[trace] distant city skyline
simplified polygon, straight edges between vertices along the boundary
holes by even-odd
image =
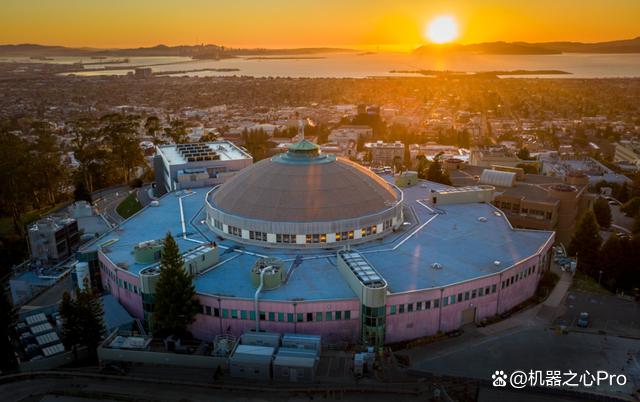
[[[106,2],[90,0],[81,3],[69,0],[43,0],[36,3],[14,0],[4,0],[0,17],[0,43],[32,43],[80,47],[142,47],[160,44],[171,45],[209,43],[235,47],[317,47],[324,46],[380,49],[385,50],[407,50],[429,42],[425,31],[430,21],[444,15],[454,17],[458,24],[456,43],[472,43],[494,41],[525,41],[529,42],[568,41],[592,42],[632,38],[640,35],[636,20],[640,12],[640,2],[633,0],[619,0],[612,2],[585,0],[578,4],[572,0],[509,1],[505,0],[471,1],[425,1],[401,0],[394,2],[356,0],[345,2],[330,0],[322,2],[276,0],[268,2],[241,0],[230,2],[191,0],[176,2],[165,0],[140,0],[133,2]]]

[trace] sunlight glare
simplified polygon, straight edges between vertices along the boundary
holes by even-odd
[[[425,32],[426,38],[432,42],[438,44],[442,44],[450,42],[454,40],[458,37],[458,24],[455,18],[451,16],[439,16],[430,21],[427,26]]]

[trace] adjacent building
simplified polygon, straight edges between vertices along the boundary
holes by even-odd
[[[55,263],[60,262],[71,256],[77,249],[80,243],[80,233],[77,220],[67,216],[50,216],[39,220],[28,227],[28,237],[31,259],[37,261],[44,263]]]
[[[253,163],[253,158],[244,150],[229,141],[218,141],[214,142],[162,145],[157,147],[154,159],[155,181],[155,195],[160,196],[170,191],[221,184],[237,172]]]
[[[516,168],[495,166],[491,169],[464,166],[462,169],[449,172],[454,185],[459,186],[473,185],[477,183],[495,186],[493,205],[501,209],[514,227],[528,229],[555,231],[556,235],[556,240],[568,246],[575,230],[576,222],[583,213],[591,206],[595,196],[588,192],[589,177],[583,173],[573,172],[564,177],[558,177],[527,174]]]
[[[404,154],[405,146],[402,142],[398,141],[390,143],[386,143],[382,141],[375,141],[377,142],[365,143],[365,149],[371,153],[371,163],[375,166],[391,166],[398,157],[402,163],[404,161]]]

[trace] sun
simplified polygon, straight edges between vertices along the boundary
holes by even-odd
[[[436,44],[442,44],[450,42],[454,40],[458,37],[458,24],[455,18],[447,15],[439,16],[430,21],[426,26],[424,34],[427,39]]]

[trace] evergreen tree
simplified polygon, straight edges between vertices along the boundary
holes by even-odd
[[[59,311],[63,320],[62,337],[62,342],[67,350],[72,349],[77,359],[77,354],[76,350],[78,345],[86,346],[89,350],[89,354],[92,360],[97,359],[97,348],[105,334],[104,313],[99,297],[91,292],[86,286],[86,290],[76,289],[75,299],[72,298],[69,292],[65,292],[59,307]]]
[[[161,335],[175,335],[180,336],[186,333],[188,325],[195,319],[195,315],[201,310],[200,304],[195,295],[195,289],[192,283],[192,279],[184,269],[184,263],[177,244],[169,232],[164,241],[164,246],[161,259],[161,272],[156,286],[153,327],[156,332]]]
[[[105,334],[104,314],[102,304],[98,296],[94,294],[85,286],[85,290],[78,290],[76,295],[77,301],[77,315],[80,322],[81,331],[79,340],[81,344],[87,347],[89,351],[89,355],[92,360],[97,360],[97,349]]]
[[[2,281],[0,284],[0,373],[12,370],[16,368],[17,362],[13,343],[15,339],[15,329],[16,317],[15,310],[8,296],[6,282]]]
[[[603,198],[598,198],[593,205],[593,209],[597,222],[600,227],[609,228],[612,222],[612,216],[610,207],[607,200]]]
[[[598,257],[600,246],[602,242],[599,232],[599,227],[593,210],[588,210],[582,217],[574,234],[571,240],[568,250],[569,255],[577,257],[578,264],[578,268],[584,272],[590,274],[594,273],[598,265]]]
[[[62,324],[61,340],[66,350],[73,350],[75,359],[77,359],[77,346],[80,341],[80,334],[81,330],[79,317],[76,313],[77,309],[77,304],[69,292],[65,291],[59,306],[59,312],[62,318],[63,326]]]

